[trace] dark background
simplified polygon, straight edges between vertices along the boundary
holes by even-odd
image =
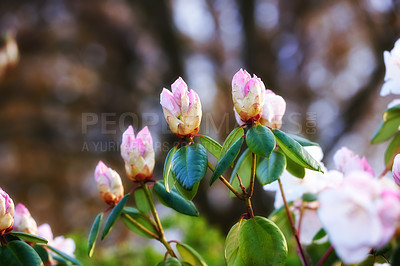
[[[0,0],[0,32],[14,34],[20,50],[20,60],[16,67],[7,69],[0,82],[0,186],[9,193],[16,203],[21,202],[27,206],[39,224],[46,222],[51,224],[56,235],[76,230],[88,232],[94,216],[105,207],[99,197],[93,178],[94,167],[100,159],[120,173],[127,190],[132,186],[124,176],[123,163],[118,152],[122,132],[132,123],[136,132],[147,124],[151,129],[156,148],[156,162],[155,177],[160,178],[166,153],[176,139],[169,131],[159,104],[159,95],[163,87],[169,88],[178,76],[182,76],[191,88],[198,92],[203,104],[203,120],[200,133],[208,134],[222,142],[235,124],[230,84],[232,76],[242,67],[260,77],[266,85],[287,100],[287,109],[282,130],[302,135],[320,143],[325,153],[328,165],[335,150],[345,145],[370,159],[377,172],[383,170],[382,155],[385,146],[370,146],[369,139],[381,119],[381,114],[392,97],[380,98],[379,93],[384,75],[383,51],[392,49],[395,41],[400,37],[400,1],[382,0],[295,1],[291,0],[181,0],[171,1],[149,0],[82,1],[74,0],[23,1]],[[195,202],[203,216],[226,231],[245,210],[240,203],[228,198],[225,187],[217,184],[208,190],[208,182],[203,182]],[[256,215],[267,215],[270,211],[271,197],[262,193],[259,185],[254,203]]]

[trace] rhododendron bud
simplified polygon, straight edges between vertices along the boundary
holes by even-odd
[[[384,77],[385,82],[382,87],[380,94],[381,96],[385,96],[391,93],[396,94],[400,94],[400,39],[396,41],[396,42],[391,52],[385,51],[384,54],[384,59],[386,70],[385,79]]]
[[[2,231],[6,231],[12,228],[14,221],[14,204],[12,200],[7,193],[0,188],[0,234]]]
[[[346,174],[350,173],[352,171],[364,171],[372,175],[374,175],[372,168],[368,162],[365,157],[361,158],[346,147],[343,147],[335,153],[334,157],[334,161],[337,169],[343,173]]]
[[[106,203],[110,205],[114,205],[118,203],[121,199],[123,197],[124,191],[122,184],[121,179],[118,173],[111,168],[109,168],[100,160],[95,170],[95,180],[101,197]]]
[[[232,80],[232,92],[234,107],[243,122],[248,123],[252,121],[257,121],[260,119],[263,109],[265,93],[265,87],[262,81],[254,74],[252,79],[250,75],[246,70],[240,69],[234,76]]]
[[[198,94],[192,90],[188,91],[188,86],[180,76],[171,86],[172,92],[164,88],[160,96],[160,102],[162,106],[164,115],[171,130],[174,133],[179,137],[184,137],[196,135],[198,133],[202,115],[201,104]]]
[[[400,154],[397,154],[394,159],[393,164],[392,171],[393,177],[396,183],[400,186]]]
[[[266,126],[279,129],[281,127],[283,115],[285,114],[286,108],[286,103],[282,96],[277,95],[272,91],[267,89],[265,93],[265,97],[262,114],[260,121],[260,123]]]
[[[37,235],[37,226],[36,222],[31,215],[29,211],[24,205],[19,203],[16,207],[15,209],[14,222],[14,231],[23,232],[31,234]]]
[[[153,171],[155,163],[155,155],[153,147],[153,143],[151,135],[147,127],[144,128],[138,133],[136,139],[135,137],[133,128],[130,125],[127,130],[123,134],[122,138],[121,151],[121,156],[125,162],[125,166],[126,172],[128,176],[132,181],[139,182],[151,178]]]

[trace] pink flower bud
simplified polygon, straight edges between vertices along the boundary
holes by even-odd
[[[95,170],[95,180],[101,197],[107,204],[112,205],[116,205],[122,198],[124,193],[124,189],[122,185],[121,179],[118,173],[111,168],[109,168],[100,160]]]
[[[37,226],[36,222],[31,215],[29,211],[24,205],[19,203],[16,207],[15,209],[14,222],[14,226],[13,230],[19,232],[23,232],[31,234],[37,235]]]
[[[392,171],[393,177],[396,183],[400,186],[400,154],[397,154],[394,159],[393,164]]]
[[[165,118],[172,132],[178,136],[183,138],[197,134],[201,120],[202,115],[201,104],[199,97],[196,92],[192,90],[188,91],[188,86],[180,76],[171,86],[172,92],[164,88],[160,96],[160,102],[162,106]]]
[[[343,147],[335,153],[334,157],[334,161],[337,169],[342,172],[342,173],[347,174],[353,171],[363,171],[368,173],[374,176],[374,172],[373,172],[372,168],[368,162],[365,157],[361,158],[346,147]]]
[[[263,109],[265,94],[265,87],[262,81],[254,74],[252,79],[250,75],[246,70],[240,69],[234,76],[232,80],[232,93],[234,106],[242,121],[246,123],[259,120],[261,116]]]
[[[0,235],[3,231],[7,231],[11,229],[13,225],[14,221],[14,204],[12,200],[7,193],[0,188]]]
[[[153,171],[155,163],[155,155],[153,147],[153,143],[151,135],[147,127],[144,128],[138,133],[136,139],[135,137],[133,128],[130,125],[127,130],[123,134],[121,148],[121,156],[125,162],[125,166],[126,172],[128,176],[131,180],[135,182],[139,182],[151,178]]]
[[[282,96],[276,95],[273,91],[269,90],[266,90],[264,103],[263,108],[262,117],[261,115],[260,123],[266,126],[279,129],[281,127],[283,115],[285,114],[286,108],[286,103]]]

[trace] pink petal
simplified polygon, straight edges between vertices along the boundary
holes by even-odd
[[[394,159],[392,170],[393,177],[396,183],[400,186],[400,154],[397,154]]]
[[[241,69],[233,76],[232,83],[232,87],[236,86],[240,88],[243,93],[243,97],[244,96],[248,93],[245,93],[245,88],[246,84],[251,78],[250,74],[245,70]]]
[[[171,85],[172,92],[176,101],[180,102],[183,94],[184,95],[188,91],[188,87],[184,80],[180,77]]]
[[[173,115],[178,116],[180,112],[180,110],[179,106],[176,101],[172,93],[168,90],[164,88],[160,96],[160,102],[161,106],[171,112]]]
[[[150,144],[150,146],[153,146],[153,142],[151,134],[147,126],[143,128],[137,135],[137,139],[141,139],[144,142],[146,142]]]

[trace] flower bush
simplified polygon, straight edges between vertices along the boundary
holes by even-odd
[[[107,237],[119,218],[131,232],[143,237],[159,241],[165,248],[165,257],[157,265],[207,265],[202,255],[186,243],[173,239],[167,239],[164,228],[154,203],[154,197],[164,205],[182,214],[196,217],[200,214],[192,201],[209,168],[213,172],[209,180],[210,187],[218,181],[223,183],[232,195],[242,202],[244,213],[239,217],[226,236],[224,257],[227,265],[284,265],[294,263],[306,265],[322,265],[334,262],[369,265],[383,263],[400,264],[400,248],[397,244],[400,216],[400,190],[398,186],[400,177],[400,101],[393,101],[383,115],[383,120],[370,141],[374,144],[391,139],[384,156],[386,169],[378,176],[364,157],[360,157],[344,146],[334,156],[335,169],[327,169],[322,162],[323,153],[318,144],[280,130],[286,107],[285,99],[268,89],[257,75],[251,76],[246,70],[240,69],[232,78],[232,95],[236,120],[239,126],[233,129],[222,144],[201,132],[200,125],[202,114],[200,98],[194,90],[189,90],[183,78],[178,78],[171,86],[172,92],[164,88],[160,96],[161,106],[170,129],[178,137],[178,142],[166,155],[162,177],[153,176],[155,157],[152,135],[146,126],[135,136],[133,127],[129,126],[122,136],[121,155],[127,177],[133,184],[126,194],[119,174],[100,160],[94,172],[94,177],[101,198],[108,206],[95,217],[88,239],[88,256],[93,256],[98,235],[102,240]],[[1,247],[0,258],[3,263],[20,259],[38,264],[80,264],[73,256],[74,241],[61,237],[54,238],[49,225],[45,224],[38,227],[26,207],[19,203],[14,211],[14,203],[4,191],[0,190],[0,233]],[[399,39],[392,51],[384,54],[387,71],[381,95],[400,92]],[[266,190],[275,192],[275,211],[268,217],[259,216],[253,212],[253,194],[256,181]],[[223,175],[231,167],[232,173],[229,179]],[[135,205],[131,206],[128,201],[133,194]],[[215,157],[216,165],[212,163],[211,157]]]

